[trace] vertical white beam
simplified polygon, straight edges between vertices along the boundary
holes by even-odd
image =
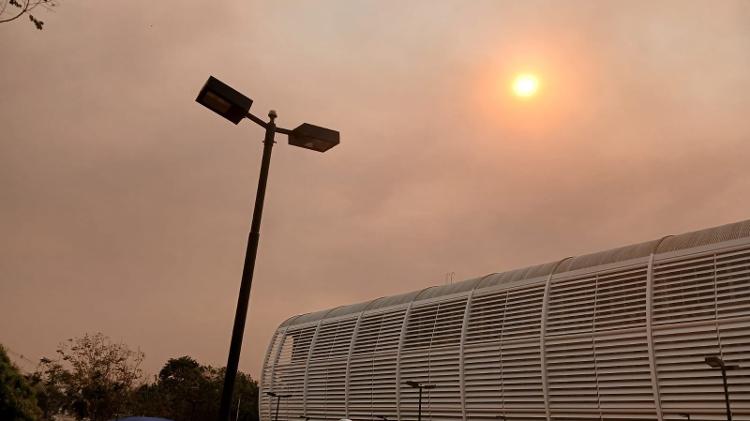
[[[271,339],[270,344],[265,354],[263,363],[262,367],[261,376],[260,392],[258,394],[258,401],[259,415],[263,416],[262,415],[262,402],[263,396],[265,396],[263,392],[266,390],[273,381],[272,377],[273,367],[268,367],[270,356],[273,346],[279,336],[279,328],[274,333]],[[268,376],[263,376],[263,373],[266,372],[267,366],[269,374]],[[282,337],[281,337],[283,342],[283,335]],[[270,416],[270,410],[269,413]]]
[[[465,358],[464,354],[469,318],[471,309],[471,305],[475,289],[472,289],[469,293],[467,297],[463,319],[460,341],[459,356],[459,380],[461,404],[462,420],[467,421],[466,408],[465,371]]]
[[[721,358],[725,358],[724,354],[724,350],[722,346],[721,330],[719,322],[718,305],[718,286],[717,259],[717,254],[713,252],[713,285],[714,289],[713,293],[714,299],[714,327],[716,335],[717,341],[718,351]]]
[[[547,278],[543,298],[540,333],[540,360],[545,412],[547,421],[551,419],[549,403],[549,388],[547,372],[546,355],[546,345],[545,341],[546,337],[546,330],[548,310],[549,296],[552,273]]]
[[[365,312],[369,306],[369,303],[360,313],[356,321],[355,325],[350,342],[348,353],[346,370],[345,381],[345,418],[349,418],[350,385],[351,365],[353,350],[355,343],[360,327],[361,321]]]
[[[543,298],[541,319],[540,328],[540,360],[545,412],[547,421],[551,420],[551,415],[549,401],[549,386],[547,373],[546,354],[546,331],[548,318],[549,300],[551,285],[551,281],[559,266],[565,261],[573,257],[568,257],[559,261],[551,271],[546,280]]]
[[[653,269],[656,249],[663,239],[657,245],[649,257],[647,273],[646,296],[646,330],[650,370],[652,386],[652,390],[658,421],[663,421],[663,417],[660,398],[656,359],[655,357],[653,331],[653,289],[654,285],[653,274]]]
[[[288,329],[288,325],[280,332],[277,330],[266,354],[264,361],[264,368],[267,367],[270,357],[271,349],[277,336],[280,335],[281,337],[280,341],[273,359],[268,378],[269,384],[268,391],[273,391],[275,384],[275,369],[285,340],[286,332]],[[268,407],[268,419],[271,420],[271,405],[269,404]],[[264,383],[261,387],[261,391],[266,388]],[[259,400],[262,399],[262,391],[259,395]],[[269,396],[269,402],[271,399]]]
[[[413,299],[409,304],[406,310],[402,324],[400,333],[397,353],[396,368],[396,408],[397,420],[401,420],[401,358],[403,346],[405,339],[406,332],[408,321],[414,301]]]
[[[596,400],[598,413],[600,418],[603,418],[601,407],[601,400],[599,382],[597,359],[596,342],[596,319],[598,311],[599,291],[599,284],[600,282],[599,273],[596,272],[594,282],[594,300],[591,324],[591,344],[593,369],[596,392]]]
[[[315,347],[322,323],[325,319],[325,316],[318,321],[315,332],[311,341],[305,366],[305,371],[303,387],[303,399],[302,401],[303,415],[307,415],[307,406],[308,386],[309,380],[310,364],[313,351],[314,347]]]

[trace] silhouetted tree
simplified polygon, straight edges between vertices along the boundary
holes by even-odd
[[[25,377],[21,374],[16,366],[12,364],[4,348],[0,344],[0,420],[4,420],[33,421],[38,419],[42,413],[38,405],[33,389]]]
[[[59,345],[57,350],[58,358],[54,360],[47,358],[41,360],[40,367],[35,375],[41,388],[55,392],[50,395],[50,407],[59,411],[70,413],[80,420],[103,421],[110,419],[116,414],[126,410],[130,394],[141,378],[140,365],[144,357],[143,352],[130,350],[127,345],[113,342],[101,333],[91,335],[87,334],[80,338],[69,339]]]
[[[150,385],[143,385],[134,392],[130,413],[137,415],[159,416],[178,421],[193,421],[215,419],[218,414],[221,390],[223,383],[225,369],[202,365],[189,356],[169,359],[160,371],[155,383]],[[239,372],[236,381],[233,415],[237,416],[237,403],[239,403],[239,420],[248,421],[258,420],[258,385],[249,375]]]
[[[31,12],[40,6],[49,9],[58,5],[58,1],[54,0],[0,0],[0,23],[5,23],[13,21],[25,15],[28,15],[30,21],[34,24],[37,29],[42,30],[43,28],[44,22],[33,15]]]
[[[169,417],[176,420],[189,420],[210,410],[212,397],[211,382],[206,376],[207,368],[202,366],[190,357],[185,356],[168,360],[158,375],[158,387],[163,399],[169,408]],[[200,416],[196,419],[204,419]]]

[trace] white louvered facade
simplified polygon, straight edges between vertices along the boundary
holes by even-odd
[[[299,421],[302,414],[314,420],[374,420],[377,414],[401,421],[417,419],[417,392],[403,383],[407,380],[434,383],[437,387],[423,395],[422,414],[424,420],[492,420],[504,415],[506,420],[681,420],[686,412],[694,420],[726,420],[721,373],[705,365],[704,356],[717,355],[742,368],[727,372],[734,421],[750,421],[750,221],[737,223],[517,270],[290,318],[279,327],[269,345],[261,377],[261,391],[292,394],[281,403],[278,420]],[[276,402],[261,394],[261,420],[272,421]]]

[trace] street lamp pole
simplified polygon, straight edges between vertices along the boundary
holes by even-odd
[[[263,143],[263,156],[260,166],[260,175],[258,179],[258,189],[255,194],[255,207],[253,211],[253,219],[250,225],[250,233],[247,239],[247,248],[245,252],[245,264],[242,270],[242,279],[239,296],[237,300],[237,309],[234,315],[234,326],[232,330],[232,341],[229,347],[229,357],[227,361],[227,370],[224,379],[224,386],[221,396],[221,405],[219,413],[219,421],[229,420],[229,410],[231,406],[233,389],[242,350],[242,340],[245,333],[245,323],[247,319],[247,308],[250,301],[250,289],[253,284],[253,274],[255,270],[255,260],[258,254],[258,243],[260,239],[260,221],[263,216],[263,206],[266,196],[266,185],[268,181],[268,170],[271,166],[271,152],[274,143],[276,111],[271,110],[268,114],[269,120],[266,124],[266,133]]]
[[[276,399],[276,407],[274,421],[278,421],[279,410],[280,406],[280,402],[281,398],[287,398],[293,396],[290,394],[280,394],[273,392],[265,392],[265,394],[271,397],[275,397]],[[305,417],[303,418],[309,419],[309,417]],[[299,417],[302,418],[303,416]]]
[[[710,366],[716,369],[720,369],[722,376],[725,398],[727,421],[732,421],[732,416],[728,388],[727,377],[726,370],[733,370],[739,368],[739,365],[735,364],[727,364],[723,359],[718,356],[705,356],[705,362]]]
[[[723,386],[724,390],[727,418],[728,421],[732,421],[732,416],[729,397],[727,379],[726,370],[726,366],[722,365],[721,367],[721,371],[723,382]]]
[[[260,228],[272,149],[274,142],[276,113],[272,110],[269,114],[269,121],[266,126],[261,166],[250,231],[246,250],[239,294],[237,304],[223,389],[221,401],[219,420],[224,421],[229,419],[229,413],[231,405],[234,384],[236,379],[244,332],[255,265],[260,235]]]
[[[422,393],[423,389],[434,389],[437,385],[433,384],[422,383],[414,381],[408,380],[404,382],[404,383],[413,388],[418,388],[418,421],[421,421],[422,403]]]
[[[268,113],[269,121],[265,122],[249,112],[252,100],[215,78],[211,76],[198,94],[196,101],[235,124],[246,118],[265,128],[264,145],[259,179],[250,231],[247,245],[229,352],[222,393],[219,415],[219,421],[229,421],[231,404],[243,339],[260,234],[260,228],[271,156],[276,132],[288,135],[290,144],[320,152],[325,152],[339,143],[339,132],[305,123],[292,130],[277,127],[275,123],[278,114],[273,110]],[[278,395],[278,399],[283,395]]]

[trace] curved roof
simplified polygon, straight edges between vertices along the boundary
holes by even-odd
[[[291,317],[281,324],[280,327],[302,324],[317,321],[325,318],[341,316],[389,307],[407,303],[479,289],[547,276],[553,273],[562,273],[592,267],[646,257],[653,253],[658,254],[671,252],[733,240],[750,237],[750,220],[747,220],[678,235],[672,235],[653,240],[575,257],[500,273],[496,273],[447,285],[434,286],[419,290],[387,297],[382,297],[368,301]]]

